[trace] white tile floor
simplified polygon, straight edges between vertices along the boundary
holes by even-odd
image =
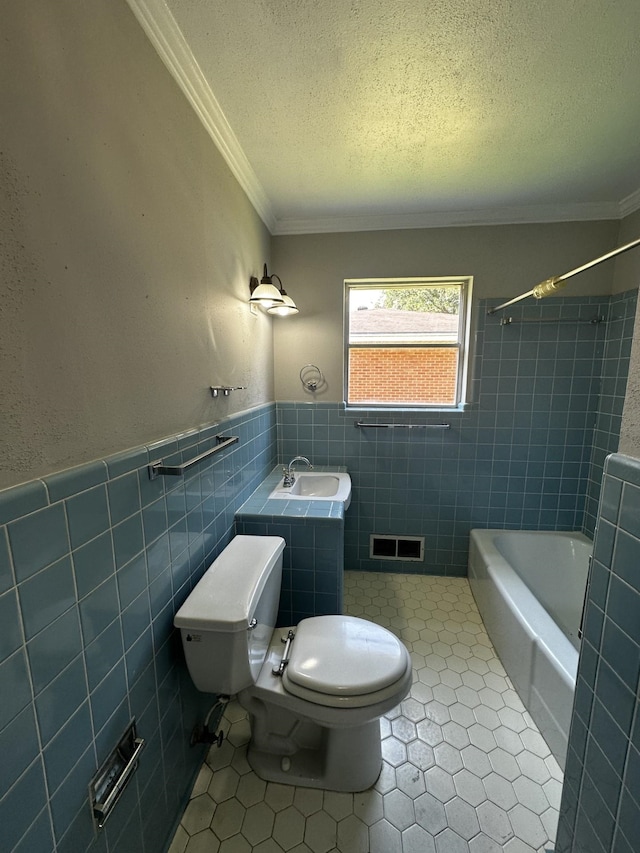
[[[540,853],[553,845],[563,774],[511,684],[487,636],[466,579],[353,572],[345,572],[345,613],[366,617],[390,629],[404,640],[413,657],[414,681],[410,696],[382,720],[383,770],[375,786],[364,793],[347,794],[266,783],[253,774],[245,758],[250,729],[244,711],[234,702],[228,706],[222,726],[229,736],[220,749],[213,746],[198,777],[169,853],[430,853]]]

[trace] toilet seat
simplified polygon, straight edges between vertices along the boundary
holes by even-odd
[[[297,627],[288,662],[282,677],[283,687],[288,693],[316,704],[331,707],[363,707],[385,700],[397,691],[399,681],[403,680],[411,666],[410,657],[403,643],[386,628],[356,617],[331,615],[307,618],[301,621]]]

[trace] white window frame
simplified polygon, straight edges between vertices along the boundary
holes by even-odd
[[[343,380],[345,408],[352,411],[377,409],[388,411],[406,411],[411,410],[441,411],[462,410],[469,402],[471,302],[472,298],[473,276],[439,276],[435,277],[347,279],[346,278],[344,297],[344,336]],[[451,340],[444,343],[423,343],[394,341],[387,344],[383,341],[355,346],[349,342],[349,311],[351,294],[358,290],[399,288],[404,287],[409,288],[422,285],[431,286],[458,285],[462,288],[457,341],[453,344],[458,347],[458,368],[454,404],[437,403],[433,404],[349,403],[349,353],[351,349],[378,348],[382,346],[424,348],[430,349],[442,346],[452,347]]]

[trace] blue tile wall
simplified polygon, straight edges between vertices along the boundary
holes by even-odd
[[[275,406],[270,404],[232,419],[29,483],[0,493],[0,833],[0,850],[39,853],[123,852],[156,853],[166,848],[188,796],[192,779],[202,759],[202,748],[189,748],[189,733],[213,699],[194,690],[184,668],[179,639],[172,627],[173,615],[207,567],[233,535],[235,511],[275,466],[277,444]],[[134,715],[145,744],[139,768],[103,832],[94,838],[87,796],[87,785]],[[181,462],[211,447],[220,433],[240,436],[240,442],[198,466],[186,477],[148,478],[147,463],[161,458]]]
[[[201,752],[188,747],[188,734],[211,700],[192,689],[172,626],[173,614],[234,531],[234,513],[276,464],[303,452],[317,464],[348,466],[354,492],[344,529],[346,566],[357,569],[416,572],[417,563],[369,560],[369,533],[425,534],[428,555],[419,572],[465,575],[470,527],[593,530],[603,458],[617,446],[636,298],[636,291],[609,299],[562,298],[520,308],[513,316],[523,320],[561,318],[564,322],[501,325],[480,303],[474,365],[474,408],[446,414],[450,431],[356,430],[355,416],[336,404],[273,404],[204,429],[196,430],[0,492],[0,831],[0,849],[33,853],[131,850],[154,853],[163,849],[184,804]],[[587,612],[584,666],[593,666],[593,679],[579,678],[571,784],[577,798],[565,808],[563,821],[590,843],[634,849],[628,834],[639,809],[640,723],[635,723],[640,642],[631,629],[640,622],[640,597],[630,564],[639,536],[640,485],[618,461],[605,478],[592,590],[600,596]],[[336,611],[336,576],[343,570],[335,525],[313,526],[314,571],[307,560],[313,542],[305,522],[288,518],[281,533],[288,542],[283,589],[283,620],[293,623],[306,614]],[[133,715],[147,743],[140,768],[104,832],[94,839],[85,786]],[[148,479],[148,461],[180,462],[212,446],[218,432],[240,435],[240,442],[185,478]],[[424,423],[425,416],[409,412],[392,420]],[[262,532],[260,520],[243,519],[247,532]],[[603,314],[609,322],[597,325],[574,322]],[[360,418],[389,420],[375,412],[360,412]],[[598,691],[618,696],[614,708]],[[326,573],[316,558],[326,556]],[[601,824],[587,817],[602,813]]]
[[[602,360],[598,407],[593,437],[593,445],[586,499],[584,526],[584,531],[593,534],[598,507],[603,465],[607,455],[617,451],[625,396],[638,292],[634,290],[612,297],[608,308],[607,329]]]
[[[345,465],[352,476],[353,498],[345,523],[345,565],[349,569],[455,575],[466,575],[469,531],[475,527],[593,531],[602,467],[606,453],[617,449],[637,290],[615,297],[565,297],[524,304],[489,317],[486,310],[500,300],[480,301],[474,347],[473,406],[464,412],[386,414],[374,411],[345,412],[341,404],[278,402],[278,455],[281,463],[302,452],[319,465]],[[370,560],[369,539],[372,534],[425,535],[424,563]],[[356,429],[357,420],[407,423],[450,422],[449,431]],[[513,324],[500,324],[504,316],[513,316]],[[605,317],[605,323],[590,323],[596,317]]]
[[[344,526],[342,521],[335,519],[251,516],[244,513],[236,519],[236,532],[240,534],[281,536],[287,542],[283,555],[283,574],[277,626],[290,626],[309,616],[341,613],[343,605],[344,549]]]
[[[640,504],[640,460],[613,453],[606,459],[599,514],[597,521],[592,569],[588,590],[584,634],[578,670],[576,696],[568,749],[566,770],[555,853],[627,853],[637,848],[640,825],[640,697],[638,692],[640,673],[640,583],[637,576],[640,563],[640,536],[638,508]]]

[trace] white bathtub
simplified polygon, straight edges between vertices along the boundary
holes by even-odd
[[[566,752],[578,660],[578,630],[587,579],[591,542],[579,532],[539,532],[477,529],[470,532],[469,577],[472,591],[489,635],[504,666],[522,700],[563,769]]]

